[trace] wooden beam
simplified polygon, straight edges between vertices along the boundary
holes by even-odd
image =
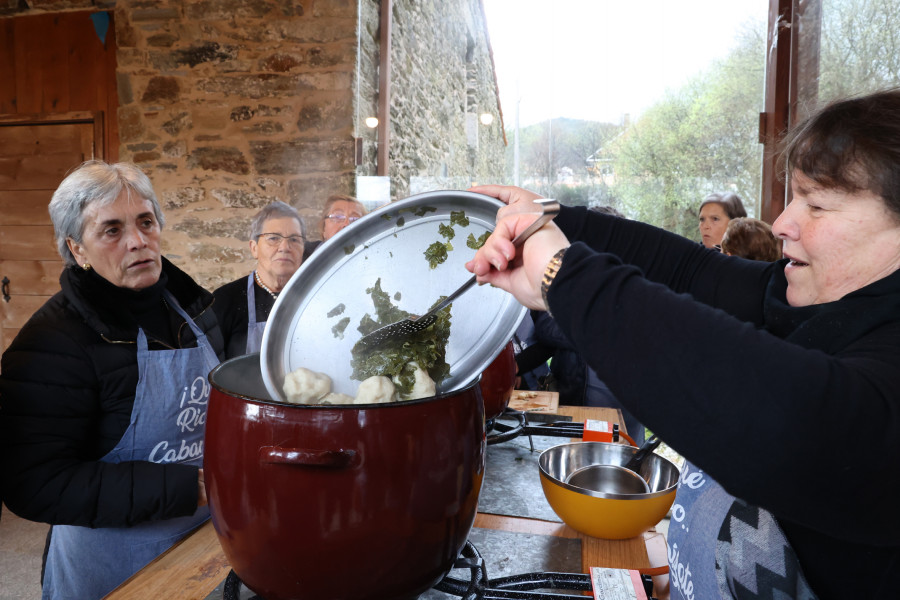
[[[379,76],[378,122],[377,133],[378,139],[377,143],[376,174],[380,176],[390,176],[389,156],[390,140],[391,64],[392,0],[381,0],[380,13],[380,53]]]
[[[789,127],[792,87],[791,83],[792,75],[792,42],[794,6],[798,0],[770,0],[767,39],[764,111],[760,119],[760,138],[763,143],[762,193],[760,211],[761,219],[771,224],[784,209],[786,197],[786,184],[782,167],[776,154],[778,143]]]

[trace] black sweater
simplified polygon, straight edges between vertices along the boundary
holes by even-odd
[[[116,287],[92,272],[69,266],[60,277],[62,291],[53,296],[30,318],[3,356],[0,380],[0,475],[3,479],[4,501],[14,513],[34,521],[95,527],[123,527],[146,521],[192,515],[197,507],[197,467],[179,464],[157,464],[140,461],[113,464],[100,461],[122,437],[129,424],[139,375],[136,357],[137,328],[145,329],[150,349],[196,347],[196,339],[188,324],[162,302],[162,286],[169,290],[204,333],[218,355],[223,356],[222,340],[214,313],[209,308],[213,297],[165,258],[160,283],[138,293]]]
[[[773,513],[796,551],[809,583],[821,598],[890,597],[900,574],[900,326],[900,271],[828,305],[793,308],[785,300],[784,261],[765,263],[729,257],[645,224],[565,207],[555,221],[574,243],[549,291],[548,302],[555,319],[615,395],[639,419],[685,457],[716,479],[729,493]]]
[[[226,358],[231,358],[246,354],[248,320],[247,275],[220,287],[213,292],[215,300],[213,307],[219,321],[225,342]],[[257,323],[267,321],[270,312],[274,305],[275,300],[270,293],[262,288],[254,281],[254,286],[256,317]]]

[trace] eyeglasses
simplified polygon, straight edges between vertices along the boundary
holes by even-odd
[[[303,237],[298,235],[284,236],[277,233],[262,233],[257,236],[257,240],[261,239],[264,240],[266,244],[272,247],[279,247],[283,240],[287,240],[290,246],[302,246],[304,241]]]
[[[327,215],[326,219],[333,222],[340,223],[353,223],[361,218],[361,216],[353,215],[355,216],[348,216],[344,214],[337,213]]]

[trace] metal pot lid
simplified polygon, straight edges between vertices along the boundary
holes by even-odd
[[[471,233],[476,239],[494,229],[497,210],[504,204],[491,197],[463,191],[439,191],[420,194],[383,206],[338,233],[306,259],[279,294],[266,325],[260,352],[261,370],[265,386],[274,399],[285,399],[282,387],[286,374],[300,367],[327,374],[333,380],[333,391],[355,396],[359,381],[351,379],[351,348],[362,337],[357,328],[365,314],[375,316],[375,308],[368,290],[380,279],[381,289],[389,294],[396,307],[414,314],[423,314],[440,297],[451,293],[472,276],[464,266],[476,252],[465,243]],[[446,360],[451,369],[449,377],[438,383],[438,394],[460,389],[478,377],[510,340],[527,311],[511,294],[490,286],[475,286],[453,302]],[[447,226],[454,230],[446,260],[432,268],[424,253],[434,242],[447,242]],[[460,211],[469,221],[461,225]]]

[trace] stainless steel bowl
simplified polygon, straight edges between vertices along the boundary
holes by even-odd
[[[624,467],[637,449],[627,445],[596,442],[577,442],[553,447],[543,452],[539,459],[540,476],[543,490],[551,507],[564,522],[578,531],[596,537],[610,539],[623,539],[639,535],[659,522],[665,515],[673,503],[680,470],[671,462],[658,454],[647,456],[639,471],[650,491],[645,493],[619,493],[588,490],[566,482],[575,474],[596,465],[612,465]]]
[[[600,464],[588,466],[577,470],[566,478],[566,483],[589,491],[619,494],[640,494],[649,492],[649,486],[640,474],[628,468],[610,464]]]

